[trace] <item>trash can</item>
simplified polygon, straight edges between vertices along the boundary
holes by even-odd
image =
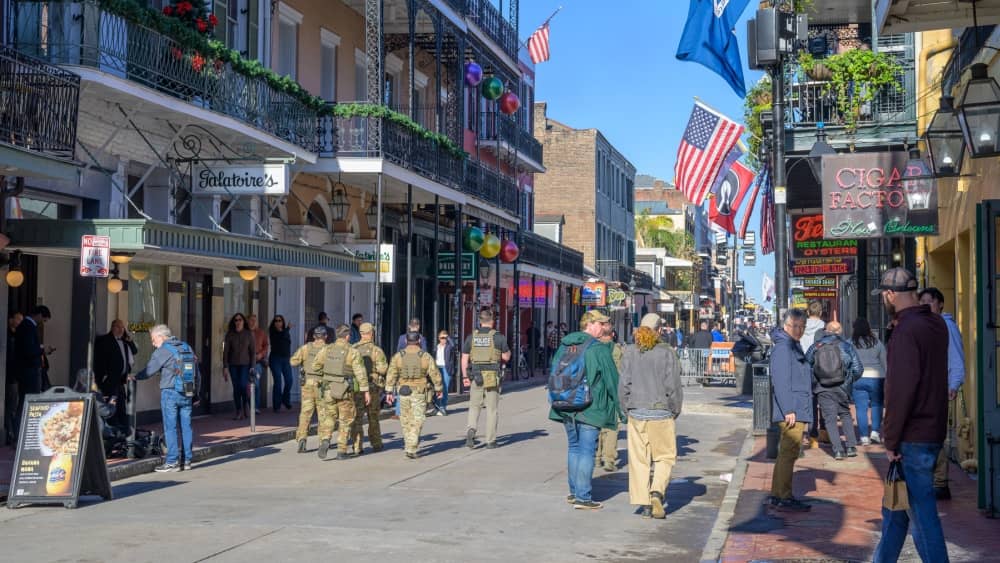
[[[754,435],[763,435],[771,425],[771,384],[769,370],[769,364],[765,363],[752,363],[753,394],[753,431]]]

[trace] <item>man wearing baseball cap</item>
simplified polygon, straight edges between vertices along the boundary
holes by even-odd
[[[914,541],[922,561],[948,561],[948,556],[938,513],[933,481],[934,468],[946,434],[948,403],[948,356],[941,352],[943,343],[948,343],[949,333],[944,320],[927,306],[919,303],[917,292],[918,284],[914,275],[903,267],[886,270],[872,296],[881,295],[887,312],[898,321],[888,345],[887,356],[888,369],[885,380],[885,417],[883,421],[883,439],[888,459],[901,462],[907,488],[910,511],[890,511],[883,508],[882,536],[874,555],[874,562],[897,561],[905,541],[911,518],[916,519]]]

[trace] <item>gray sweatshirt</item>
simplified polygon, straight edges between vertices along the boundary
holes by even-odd
[[[619,373],[619,396],[623,412],[640,411],[644,413],[643,418],[659,418],[650,412],[659,411],[663,413],[662,418],[677,417],[681,414],[683,395],[679,364],[675,350],[667,344],[661,343],[646,352],[640,352],[636,345],[625,346]]]

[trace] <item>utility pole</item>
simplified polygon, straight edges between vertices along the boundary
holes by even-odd
[[[775,281],[777,313],[779,317],[788,306],[788,268],[786,214],[787,193],[786,188],[784,117],[785,95],[783,67],[785,56],[779,49],[778,62],[771,69],[772,81],[773,130],[773,153],[774,203]]]

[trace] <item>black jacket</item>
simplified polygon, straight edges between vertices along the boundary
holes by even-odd
[[[109,333],[100,336],[95,340],[94,361],[95,380],[106,394],[121,387],[125,382],[123,372],[127,374],[132,367],[122,355],[121,349],[118,345],[113,334]],[[131,341],[122,341],[131,354],[133,361],[137,353],[137,345]]]
[[[26,317],[18,326],[15,333],[15,351],[18,369],[20,371],[27,369],[37,369],[42,367],[42,351],[38,332],[38,328],[30,317]]]

